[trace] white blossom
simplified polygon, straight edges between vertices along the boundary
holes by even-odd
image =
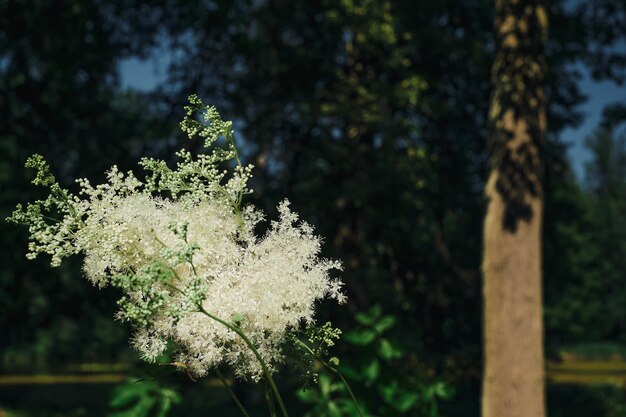
[[[263,359],[273,367],[282,360],[281,348],[288,333],[313,324],[316,304],[325,297],[344,302],[341,282],[331,276],[331,270],[341,270],[340,262],[320,258],[321,240],[310,225],[298,218],[285,199],[278,207],[279,216],[262,236],[255,235],[255,228],[266,216],[252,205],[242,206],[242,197],[250,191],[247,185],[253,166],[241,166],[232,137],[231,122],[222,122],[214,108],[206,108],[205,119],[208,126],[191,118],[191,110],[182,125],[186,133],[203,136],[207,145],[213,145],[219,136],[225,138],[228,147],[195,157],[185,150],[178,153],[180,162],[171,170],[164,161],[144,158],[140,164],[148,173],[142,182],[132,172],[122,173],[115,166],[107,173],[107,183],[93,186],[85,179],[77,180],[80,192],[75,196],[59,187],[41,158],[36,156],[28,163],[38,169],[36,183],[51,187],[51,198],[16,210],[11,220],[29,225],[31,236],[29,258],[41,253],[51,254],[53,265],[58,265],[64,257],[79,253],[84,254],[84,274],[97,286],[115,285],[123,290],[118,318],[132,322],[136,329],[132,343],[144,359],[152,361],[164,352],[170,342],[177,350],[177,360],[199,377],[223,362],[233,366],[238,376],[258,380],[262,375],[261,365],[241,337],[223,324],[206,315],[205,311],[236,326],[250,339]],[[225,172],[217,165],[233,158],[237,164],[232,173]],[[55,212],[59,219],[56,223],[46,221],[45,212]],[[203,110],[201,103],[192,101],[192,110]]]

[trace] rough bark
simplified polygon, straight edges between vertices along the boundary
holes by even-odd
[[[496,0],[496,14],[495,27],[497,52],[492,74],[494,92],[490,112],[493,151],[490,175],[486,189],[488,204],[484,227],[483,287],[484,305],[484,366],[482,400],[482,417],[541,417],[545,416],[544,381],[541,266],[542,190],[542,146],[546,129],[545,101],[543,91],[543,84],[546,68],[544,53],[548,25],[546,7],[542,1],[528,0]]]

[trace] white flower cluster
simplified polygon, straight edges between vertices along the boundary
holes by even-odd
[[[125,291],[120,303],[119,318],[134,322],[136,329],[133,343],[146,360],[155,360],[171,343],[177,351],[176,361],[186,365],[193,374],[200,376],[221,363],[231,364],[238,376],[258,380],[263,372],[260,363],[241,337],[231,329],[203,312],[207,312],[234,326],[247,336],[265,362],[271,367],[282,360],[281,348],[287,333],[313,324],[315,303],[326,297],[344,302],[340,281],[330,277],[330,270],[342,268],[338,262],[320,258],[320,240],[306,222],[300,222],[286,200],[278,206],[279,219],[272,222],[264,236],[257,236],[254,229],[264,216],[254,206],[241,207],[242,196],[250,191],[246,186],[252,168],[239,165],[229,121],[224,123],[213,108],[206,108],[194,97],[182,127],[192,135],[199,132],[210,146],[222,135],[226,140],[228,147],[194,159],[188,152],[179,152],[181,161],[174,170],[161,161],[145,158],[141,164],[148,172],[146,180],[142,182],[131,173],[123,174],[113,167],[109,173],[107,183],[94,187],[86,180],[78,180],[81,192],[76,197],[58,187],[41,157],[32,158],[29,164],[39,170],[36,183],[51,187],[51,195],[47,200],[29,205],[26,210],[18,209],[11,218],[15,222],[27,224],[31,230],[30,257],[44,252],[52,255],[52,265],[58,265],[63,257],[83,252],[85,275],[98,286],[113,284]],[[219,169],[218,164],[233,158],[238,164],[231,175]],[[192,118],[194,111],[205,109],[209,128]],[[51,210],[57,213],[58,221],[46,221]]]

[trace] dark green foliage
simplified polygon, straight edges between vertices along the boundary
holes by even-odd
[[[130,379],[129,381],[116,387],[112,394],[112,398],[109,404],[112,410],[108,417],[164,417],[168,416],[173,405],[179,404],[182,400],[180,394],[171,389],[164,387],[154,380],[142,380],[138,381]]]
[[[587,195],[576,182],[572,172],[561,155],[564,151],[551,152],[547,165],[546,180],[546,194],[552,197],[546,200],[544,231],[544,257],[545,321],[548,346],[554,349],[582,338],[595,339],[603,333],[604,324],[600,321],[605,308],[603,297],[599,297],[603,286],[602,253],[592,236],[593,228],[593,220],[591,214],[591,203]]]
[[[587,184],[585,190],[576,184],[571,172],[556,149],[553,153],[547,179],[547,192],[551,197],[546,203],[545,243],[546,323],[549,346],[568,346],[596,341],[619,343],[625,341],[626,297],[623,284],[626,268],[626,172],[623,167],[626,160],[626,150],[623,140],[606,130],[599,130],[587,140],[593,157],[587,168]]]
[[[383,314],[381,306],[377,304],[366,311],[358,312],[355,316],[357,323],[344,335],[343,340],[355,346],[354,351],[355,355],[344,358],[337,367],[347,380],[354,391],[362,409],[367,416],[439,416],[439,402],[452,397],[454,390],[448,383],[429,376],[430,371],[409,356],[406,348],[391,337],[390,332],[396,321],[395,317]],[[355,406],[349,396],[345,386],[339,378],[328,370],[320,371],[318,384],[315,389],[307,388],[299,392],[299,398],[312,406],[310,416],[334,417],[339,416],[358,416]]]
[[[588,387],[583,387],[572,385],[555,386],[548,390],[547,401],[548,414],[552,417],[583,417],[592,416],[615,417],[623,416],[625,412],[626,397],[623,388],[612,386],[605,386],[599,385]]]

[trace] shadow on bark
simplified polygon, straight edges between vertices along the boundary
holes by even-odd
[[[514,234],[520,221],[530,222],[534,215],[530,201],[542,196],[543,163],[542,159],[545,128],[545,100],[543,92],[543,84],[547,67],[544,52],[544,47],[547,35],[547,19],[542,0],[520,1],[500,2],[496,18],[496,33],[498,49],[493,69],[492,78],[494,89],[490,118],[493,131],[491,144],[493,152],[492,167],[498,174],[495,185],[506,206],[502,227]]]

